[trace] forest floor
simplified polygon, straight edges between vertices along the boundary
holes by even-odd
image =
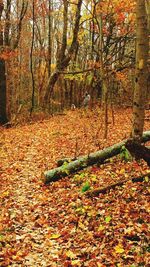
[[[72,267],[103,267],[110,266],[125,267],[150,266],[150,247],[148,243],[149,224],[149,182],[147,178],[142,182],[134,183],[130,181],[121,186],[92,198],[83,193],[86,183],[92,188],[102,187],[124,179],[145,174],[149,171],[148,166],[143,161],[137,162],[135,160],[126,162],[118,156],[113,158],[106,164],[85,169],[81,172],[46,186],[41,179],[41,172],[55,167],[58,159],[66,157],[72,157],[90,153],[118,142],[128,137],[131,130],[131,110],[119,109],[114,111],[114,125],[111,114],[109,114],[108,136],[107,140],[102,139],[104,130],[101,111],[97,109],[93,111],[70,111],[63,115],[58,115],[45,120],[8,129],[0,129],[0,266],[15,267],[21,266]],[[145,121],[145,130],[150,130],[150,120]],[[149,116],[149,110],[146,115]]]

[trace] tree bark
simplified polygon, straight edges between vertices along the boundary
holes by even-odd
[[[148,0],[146,0],[146,11],[148,18],[148,32],[150,35],[150,1]]]
[[[3,45],[3,32],[2,19],[2,15],[4,8],[4,4],[2,0],[0,0],[0,49]]]
[[[7,104],[6,95],[6,78],[5,61],[2,59],[0,59],[0,124],[4,124],[8,122],[7,113],[7,107],[6,102]]]
[[[137,0],[136,20],[137,24],[136,35],[136,69],[135,86],[133,104],[133,117],[132,136],[135,140],[137,136],[140,137],[142,136],[144,124],[145,110],[146,103],[148,90],[148,54],[149,46],[148,29],[147,25],[148,25],[147,19],[146,8],[145,0]]]
[[[71,174],[79,171],[83,169],[93,165],[97,163],[102,164],[103,164],[104,161],[109,158],[115,156],[121,152],[121,148],[126,144],[127,140],[125,140],[121,142],[107,148],[103,150],[100,150],[98,151],[85,156],[80,157],[76,160],[67,164],[64,164],[64,165],[45,172],[42,175],[42,179],[45,184],[47,184],[51,182],[56,181]],[[146,142],[150,140],[150,131],[148,131],[144,133],[142,138],[142,142]]]

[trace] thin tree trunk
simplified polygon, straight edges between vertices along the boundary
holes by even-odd
[[[108,93],[107,82],[103,79],[102,83],[103,85],[104,102],[104,139],[107,139],[108,131]]]
[[[32,30],[32,41],[31,45],[30,58],[30,69],[31,73],[32,85],[32,92],[31,103],[30,116],[31,116],[34,109],[35,103],[35,81],[34,77],[33,64],[33,54],[34,44],[35,28],[35,5],[34,0],[33,0],[32,5],[32,17],[33,21]]]
[[[9,38],[10,24],[10,19],[11,5],[11,0],[7,0],[7,6],[6,15],[6,19],[4,33],[4,42],[5,46],[7,46],[8,48],[9,44]]]
[[[48,13],[49,11],[48,16],[48,77],[50,77],[51,73],[51,62],[52,46],[52,17],[51,13],[52,9],[52,5],[51,0],[49,0]]]
[[[6,89],[6,80],[5,61],[2,59],[0,59],[0,124],[4,124],[8,122],[7,113],[7,107],[6,102],[7,104]]]
[[[102,99],[104,111],[104,139],[107,139],[108,129],[108,83],[106,79],[107,79],[106,74],[106,72],[104,68],[103,50],[103,26],[102,17],[100,14],[99,18],[99,22],[100,38],[99,44],[100,56],[100,63],[101,65],[100,74],[102,81]]]
[[[146,0],[146,10],[148,18],[148,32],[150,35],[150,1],[148,0]]]
[[[3,1],[0,0],[0,124],[4,124],[8,122],[7,114],[6,109],[7,106],[6,105],[6,72],[5,60],[2,58],[2,54],[4,49],[3,44],[4,44],[3,39],[3,27],[1,21],[2,23],[2,14],[4,9],[4,5]]]
[[[2,48],[3,44],[3,27],[1,21],[2,23],[2,15],[4,8],[4,4],[2,0],[0,0],[0,48]],[[1,54],[1,50],[0,52]]]

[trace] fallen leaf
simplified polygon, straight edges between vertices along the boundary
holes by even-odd
[[[75,255],[72,251],[68,250],[66,253],[66,256],[71,259],[75,259],[76,257],[76,253]]]
[[[116,246],[115,247],[115,252],[119,254],[120,254],[124,253],[124,249],[122,245],[120,244]]]
[[[58,234],[53,234],[48,238],[53,239],[57,239],[62,235]]]

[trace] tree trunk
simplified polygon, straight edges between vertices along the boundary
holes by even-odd
[[[7,111],[7,107],[6,102],[7,104],[6,97],[6,78],[5,61],[2,59],[0,59],[0,124],[4,124],[8,122],[7,114],[6,109]]]
[[[4,4],[2,0],[0,0],[0,47],[3,46],[3,32],[2,19],[2,15],[4,8]]]
[[[35,82],[34,73],[33,58],[34,43],[35,33],[35,5],[34,0],[32,0],[32,18],[33,22],[32,27],[32,40],[30,54],[30,69],[31,73],[32,89],[31,105],[30,114],[31,117],[33,111],[35,107]]]
[[[16,26],[17,28],[17,35],[16,39],[12,45],[12,48],[10,45],[10,40],[13,36],[13,32],[11,32],[11,36],[9,36],[10,34],[10,21],[11,13],[10,15],[11,10],[11,6],[12,2],[9,0],[7,0],[6,17],[4,22],[2,19],[2,14],[4,10],[4,2],[6,1],[0,1],[0,124],[4,124],[8,122],[7,105],[7,95],[6,76],[6,63],[3,59],[1,55],[4,52],[13,50],[18,47],[18,45],[20,37],[23,19],[26,12],[27,11],[28,1],[23,1],[22,3],[22,7],[18,23]]]
[[[6,76],[5,63],[5,59],[4,61],[2,57],[1,59],[1,54],[3,51],[4,50],[3,45],[4,44],[3,35],[4,30],[2,24],[2,14],[4,9],[4,5],[3,1],[0,0],[0,124],[4,124],[8,122],[7,114],[6,109]]]
[[[49,78],[51,74],[51,70],[52,54],[52,4],[51,0],[49,0],[48,11],[48,76]]]
[[[67,41],[67,20],[68,6],[68,2],[66,1],[64,1],[64,14],[63,12],[64,19],[63,34],[62,39],[62,43],[61,48],[58,54],[58,57],[56,65],[56,69],[54,73],[50,76],[46,89],[46,93],[45,93],[43,106],[45,107],[48,105],[50,97],[53,91],[55,84],[57,81],[60,75],[65,69],[69,64],[76,50],[78,43],[78,35],[80,23],[80,19],[81,15],[80,14],[81,10],[82,0],[78,0],[76,14],[74,27],[73,32],[73,37],[71,45],[68,51],[68,53],[66,53]]]
[[[104,161],[109,158],[115,156],[121,152],[121,148],[126,144],[127,140],[125,140],[121,142],[114,145],[103,150],[98,151],[94,153],[92,153],[86,156],[79,157],[78,159],[74,161],[69,163],[46,172],[42,174],[42,179],[45,184],[55,181],[56,181],[71,174],[81,170],[89,166],[91,166],[97,163],[102,164],[103,164]],[[145,142],[150,140],[150,131],[148,131],[143,134],[142,141]]]
[[[150,35],[150,1],[148,0],[146,0],[146,10],[148,18],[148,32]]]
[[[144,124],[145,110],[146,101],[148,90],[148,54],[149,42],[148,35],[147,18],[145,2],[145,0],[137,0],[136,21],[137,21],[136,40],[136,71],[135,86],[133,104],[133,120],[132,133],[132,137],[135,139],[138,135],[139,139],[142,136]]]

